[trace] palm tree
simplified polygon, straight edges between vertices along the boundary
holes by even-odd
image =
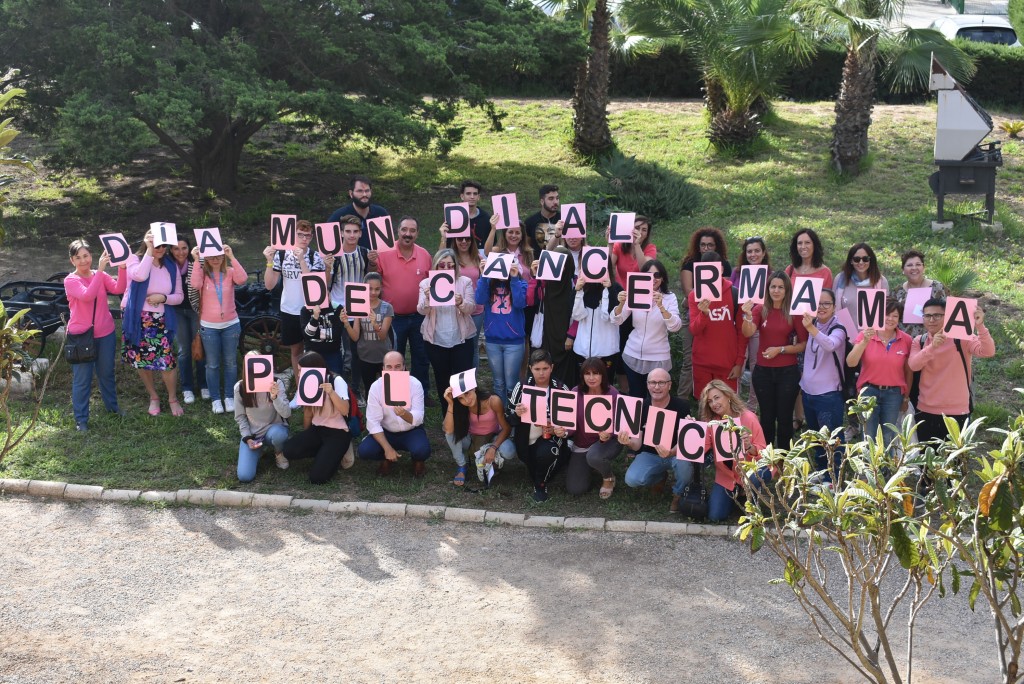
[[[905,91],[927,84],[932,52],[956,79],[962,80],[973,75],[974,69],[969,57],[934,30],[900,27],[904,5],[903,0],[803,0],[789,21],[788,31],[808,31],[819,37],[820,44],[838,46],[846,52],[838,98],[835,105],[835,120],[830,154],[832,167],[841,174],[857,174],[868,151],[868,134],[879,72],[895,93]],[[760,39],[772,39],[766,33]]]
[[[0,121],[0,166],[15,166],[35,170],[32,164],[24,155],[8,153],[7,148],[10,143],[20,132],[11,127],[12,118]],[[0,94],[0,112],[15,98],[24,95],[25,91],[20,89],[11,89],[4,93]],[[0,188],[14,182],[15,176],[0,175]],[[0,191],[0,219],[2,219],[2,208],[6,201],[6,194]],[[0,223],[0,241],[5,237],[5,233]]]
[[[814,51],[813,38],[805,31],[784,32],[776,29],[776,23],[790,15],[792,0],[628,0],[621,9],[631,33],[660,45],[678,44],[691,55],[702,70],[706,102],[710,117],[708,137],[716,147],[745,145],[759,135],[767,101],[777,93],[780,78],[793,63],[808,58]],[[771,33],[774,40],[753,42],[745,38],[754,32]]]
[[[611,149],[613,145],[607,117],[612,21],[607,0],[542,0],[539,4],[547,11],[562,18],[580,21],[584,31],[589,31],[588,51],[587,58],[578,68],[573,97],[574,114],[572,144],[575,151],[584,157],[591,158],[599,157]]]

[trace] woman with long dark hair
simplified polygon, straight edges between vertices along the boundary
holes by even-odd
[[[501,467],[501,462],[515,457],[515,447],[511,435],[512,429],[505,416],[504,404],[498,396],[490,393],[479,387],[455,397],[450,386],[443,392],[447,407],[444,415],[443,426],[445,437],[457,466],[457,471],[453,479],[453,485],[460,486],[465,484],[467,462],[466,453],[476,454],[483,448],[482,460],[478,461],[484,469],[499,460],[496,470]]]
[[[193,259],[191,242],[186,235],[178,235],[178,243],[169,250],[176,263],[182,289],[186,296],[182,303],[174,306],[177,326],[175,339],[180,380],[184,404],[194,404],[197,388],[202,399],[208,400],[210,396],[207,386],[204,360],[193,360],[191,346],[194,338],[200,334],[200,324],[199,313],[200,301],[199,294],[190,284],[193,269],[199,264]]]
[[[484,303],[484,329],[488,362],[492,372],[494,392],[508,408],[508,395],[519,381],[521,368],[526,348],[527,331],[525,327],[528,284],[522,277],[519,264],[513,261],[508,279],[482,278],[477,282],[476,301]]]
[[[723,277],[731,278],[732,272],[731,266],[727,259],[727,245],[723,234],[718,228],[707,226],[698,229],[690,236],[687,251],[680,265],[680,281],[683,307],[680,313],[681,325],[679,332],[681,337],[680,352],[680,371],[677,389],[678,395],[687,398],[694,395],[694,380],[692,354],[693,344],[693,335],[690,329],[691,318],[688,303],[689,296],[694,287],[693,276],[694,264],[702,259],[703,254],[716,253],[723,266]]]
[[[119,266],[116,279],[105,272],[109,265],[109,256],[105,250],[99,257],[98,270],[92,271],[92,257],[89,244],[83,239],[71,241],[68,255],[75,270],[64,278],[64,285],[69,304],[70,316],[66,329],[68,334],[81,334],[93,328],[95,360],[72,365],[72,405],[77,430],[83,432],[88,430],[89,406],[93,374],[97,377],[102,399],[108,411],[123,415],[117,401],[114,363],[116,350],[115,327],[106,296],[123,294],[128,282],[125,266]]]
[[[792,281],[797,276],[809,277],[822,279],[826,288],[833,288],[833,273],[824,263],[824,250],[820,238],[813,229],[801,229],[794,234],[790,244],[790,256],[791,262],[785,269],[786,274]]]
[[[312,484],[322,484],[330,480],[337,471],[350,446],[352,437],[349,431],[348,417],[350,411],[348,386],[342,377],[331,372],[322,356],[315,352],[306,352],[298,360],[299,369],[316,368],[324,372],[326,380],[321,386],[324,392],[323,403],[319,406],[304,406],[304,429],[287,440],[283,446],[283,455],[289,462],[299,459],[312,458],[314,462],[310,469],[309,479]]]
[[[857,322],[857,289],[881,289],[889,291],[888,281],[881,273],[874,250],[867,244],[862,242],[854,245],[850,248],[842,269],[835,278],[834,286],[837,306],[845,308],[850,314],[853,321]]]
[[[769,268],[768,274],[771,274],[770,256],[764,238],[760,236],[747,237],[743,242],[740,257],[732,279],[734,286],[738,286],[743,270],[750,267],[759,266],[765,266]],[[748,385],[750,389],[747,404],[752,410],[756,410],[757,404],[756,393],[753,388],[751,376],[756,363],[759,340],[759,331],[749,338],[747,349],[747,356],[740,381],[741,385]]]
[[[571,431],[570,456],[567,472],[566,488],[569,494],[578,495],[586,493],[590,487],[591,470],[598,472],[603,480],[599,495],[601,499],[609,499],[617,482],[610,466],[622,449],[612,430],[596,433],[588,431],[583,420],[585,397],[590,396],[610,396],[613,407],[619,392],[609,384],[606,362],[598,357],[590,357],[583,361],[581,369],[582,383],[573,390],[577,392],[577,430]]]

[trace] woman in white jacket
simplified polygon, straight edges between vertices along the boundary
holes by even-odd
[[[572,326],[569,334],[574,337],[573,350],[576,356],[576,364],[579,368],[585,360],[592,357],[598,357],[605,363],[609,382],[614,381],[614,373],[619,358],[620,348],[619,326],[611,318],[612,310],[618,302],[618,294],[623,288],[617,283],[613,283],[609,276],[601,282],[586,282],[581,278],[577,280],[575,298],[571,314]]]
[[[441,406],[445,406],[444,391],[449,385],[451,376],[471,368],[473,363],[473,348],[476,342],[476,326],[472,316],[476,306],[474,288],[471,279],[461,275],[458,262],[454,251],[446,248],[438,251],[433,260],[433,270],[453,270],[455,281],[453,304],[446,306],[431,306],[429,300],[429,278],[423,279],[419,285],[420,290],[417,311],[425,317],[421,328],[430,364],[434,371],[436,388]]]
[[[611,320],[619,326],[631,315],[634,327],[627,340],[622,355],[631,396],[644,398],[646,391],[647,374],[658,368],[670,371],[672,367],[668,333],[679,331],[682,326],[676,295],[669,291],[667,270],[659,260],[648,260],[641,268],[639,272],[652,272],[654,279],[653,307],[649,310],[632,310],[625,307],[626,291],[620,292],[618,296],[618,304],[612,313]]]

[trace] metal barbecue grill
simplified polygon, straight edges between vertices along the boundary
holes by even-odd
[[[946,194],[984,195],[988,223],[993,221],[996,169],[1003,164],[999,141],[979,144],[994,129],[991,117],[949,74],[933,55],[929,88],[938,92],[937,130],[934,150],[935,164],[939,169],[929,177],[929,184],[937,199],[939,223],[944,221],[944,199]]]

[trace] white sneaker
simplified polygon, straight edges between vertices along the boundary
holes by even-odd
[[[210,395],[209,390],[204,388],[203,390],[202,388],[200,393],[203,400],[210,400]]]
[[[224,407],[226,412],[230,413],[234,413],[234,407],[233,398],[224,398]]]
[[[212,403],[212,412],[215,414],[223,414],[225,410],[223,404],[220,400],[214,400]]]
[[[183,391],[183,402],[186,404],[193,404],[195,400],[194,392],[190,391]]]

